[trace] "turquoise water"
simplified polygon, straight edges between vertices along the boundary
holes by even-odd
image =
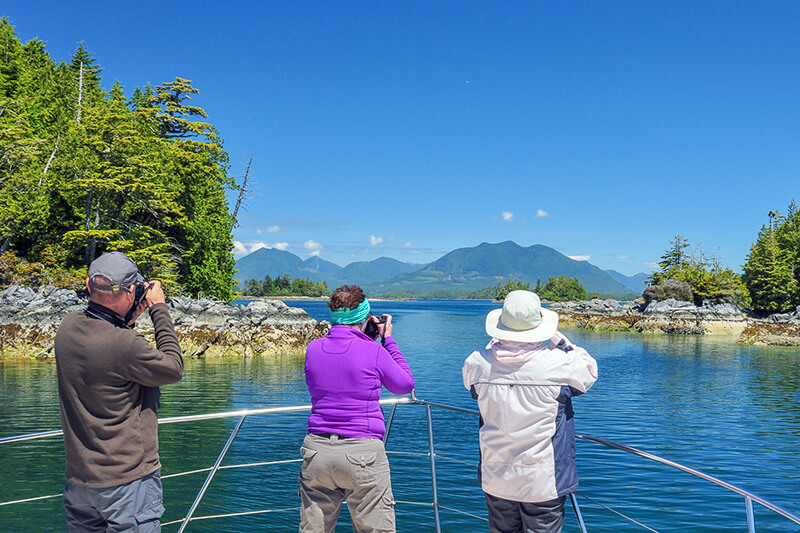
[[[726,340],[690,337],[599,333],[566,330],[566,334],[597,357],[601,377],[590,392],[574,401],[578,432],[637,447],[706,472],[755,493],[797,514],[800,510],[800,458],[795,450],[800,442],[800,350],[741,346]],[[594,444],[578,441],[580,493],[660,531],[747,531],[743,498],[689,476]],[[475,403],[461,384],[462,359],[488,342],[483,329],[484,315],[498,304],[482,301],[378,302],[373,303],[374,310],[395,315],[395,336],[415,374],[420,399],[474,409]],[[167,416],[309,403],[302,372],[302,358],[286,356],[272,360],[188,360],[183,382],[163,388],[161,416]],[[193,522],[188,531],[291,531],[297,528],[297,463],[220,471],[196,515],[207,515],[275,508],[274,513]],[[54,363],[0,363],[0,436],[4,436],[59,427]],[[433,410],[436,453],[468,462],[436,461],[441,505],[484,515],[483,499],[474,479],[477,456],[477,420],[472,415]],[[60,438],[0,446],[0,502],[61,492],[63,482],[63,453]],[[305,413],[251,417],[245,423],[224,464],[236,464],[295,459],[303,437]],[[211,467],[235,422],[231,420],[161,426],[161,458],[165,474]],[[0,507],[0,531],[63,531],[59,498]],[[390,455],[395,495],[400,502],[431,502],[428,456],[403,453]],[[389,443],[389,451],[426,452],[427,444],[424,408],[399,405]],[[185,515],[207,474],[200,473],[165,480],[166,522]],[[590,531],[643,531],[585,498],[578,499]],[[398,503],[398,531],[434,531],[431,506]],[[485,522],[442,510],[442,531],[486,532]],[[800,528],[755,504],[757,531],[796,531]],[[315,318],[327,318],[325,302],[303,301],[290,304],[305,308]],[[578,531],[570,509],[564,531]],[[338,530],[351,532],[345,510]],[[163,531],[177,531],[177,526],[166,526]]]

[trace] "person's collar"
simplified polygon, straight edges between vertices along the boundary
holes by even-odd
[[[113,325],[113,326],[125,329],[129,329],[132,327],[125,323],[124,319],[120,314],[113,310],[100,304],[90,300],[87,308],[84,313],[88,318],[103,320]]]
[[[357,328],[350,325],[343,325],[340,324],[332,326],[329,332],[332,336],[341,337],[345,337],[351,335],[355,335],[361,338],[369,340],[373,340],[368,336]]]

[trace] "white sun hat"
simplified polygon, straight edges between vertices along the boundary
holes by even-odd
[[[485,326],[487,334],[496,339],[517,342],[530,343],[547,341],[556,333],[558,325],[558,313],[542,308],[538,295],[529,291],[517,290],[509,292],[504,301],[502,309],[493,310],[487,315]]]

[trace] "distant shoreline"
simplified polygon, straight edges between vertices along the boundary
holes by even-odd
[[[283,301],[287,300],[294,301],[328,301],[330,297],[319,297],[297,296],[265,296],[261,297],[243,296],[236,299],[238,300],[258,301],[259,300],[278,300]],[[368,301],[416,301],[421,300],[418,298],[390,298],[368,297]]]

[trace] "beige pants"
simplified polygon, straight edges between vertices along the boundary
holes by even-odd
[[[300,473],[301,522],[300,533],[334,533],[342,501],[346,499],[355,533],[395,533],[394,499],[391,488],[389,465],[382,440],[372,439],[340,438],[335,435],[327,437],[310,434],[305,437],[301,451],[303,462]]]

